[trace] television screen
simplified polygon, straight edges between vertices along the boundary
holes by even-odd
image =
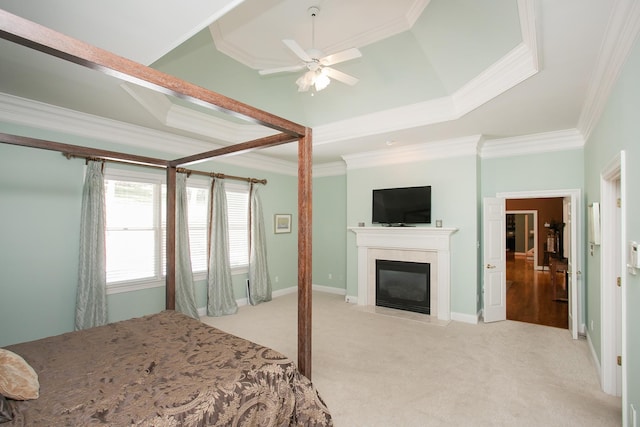
[[[431,186],[421,186],[419,187],[413,187],[382,189],[373,189],[372,223],[392,225],[415,224],[431,224]]]

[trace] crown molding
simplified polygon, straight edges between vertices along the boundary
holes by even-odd
[[[344,140],[400,130],[429,124],[433,124],[449,120],[454,113],[450,97],[445,97],[364,115],[324,125],[313,127],[314,144],[318,145],[339,142]]]
[[[424,11],[429,5],[431,0],[416,0],[411,6],[408,11],[406,15],[406,19],[410,28],[414,28],[413,27]]]
[[[100,141],[132,146],[164,152],[174,155],[185,155],[212,150],[221,147],[221,145],[171,134],[68,109],[36,101],[0,93],[0,109],[2,121],[49,131],[54,131]]]
[[[424,10],[430,2],[430,0],[415,0],[410,7],[405,15],[396,19],[388,21],[383,24],[333,44],[322,47],[325,52],[336,52],[355,47],[360,48],[382,40],[411,29]],[[267,58],[252,55],[234,43],[229,42],[225,37],[219,22],[216,21],[209,25],[209,31],[217,50],[237,61],[253,69],[260,69],[284,66],[282,62]]]
[[[378,150],[362,153],[347,155],[343,156],[347,170],[375,167],[448,158],[467,156],[476,156],[482,139],[482,135],[476,135],[465,137],[410,145],[403,147],[391,147],[388,149]]]
[[[340,160],[339,162],[335,162],[313,165],[313,178],[322,177],[337,176],[346,174],[346,164]]]
[[[590,82],[581,114],[578,123],[578,128],[584,136],[587,141],[599,120],[623,66],[629,55],[640,30],[640,3],[636,0],[617,0],[610,15],[602,45],[598,57],[598,61]]]
[[[298,177],[298,166],[297,162],[292,162],[275,158],[262,155],[255,152],[249,152],[241,155],[233,156],[226,156],[214,159],[224,163],[252,169],[284,175]]]
[[[222,147],[221,145],[117,121],[11,95],[0,93],[0,117],[3,122],[76,136],[93,140],[124,145],[163,152],[173,156],[184,156],[208,151]],[[254,153],[245,153],[241,156],[226,156],[214,159],[220,162],[280,174],[296,176],[298,172],[297,163],[282,160]]]
[[[318,145],[421,126],[456,120],[537,73],[539,69],[535,5],[534,0],[518,0],[518,6],[523,42],[462,87],[449,96],[401,107],[390,109],[324,125],[314,127],[314,143]]]
[[[422,13],[426,8],[431,0],[416,0],[411,6],[404,17],[399,17],[394,20],[386,22],[384,25],[380,25],[367,31],[353,36],[349,38],[325,47],[327,52],[338,52],[349,48],[356,47],[360,48],[380,41],[411,29]]]
[[[566,130],[534,134],[516,137],[490,140],[485,140],[482,145],[480,152],[481,158],[493,158],[517,156],[530,154],[554,152],[568,150],[579,149],[584,147],[585,140],[580,132],[576,129],[568,129]]]
[[[314,126],[314,145],[334,143],[346,140],[456,120],[536,74],[539,68],[535,0],[518,0],[518,10],[523,42],[509,52],[451,95],[330,123],[324,125]],[[234,141],[238,142],[250,140],[265,136],[263,128],[249,125],[237,125],[221,120],[215,121],[208,115],[172,104],[168,106],[169,110],[158,112],[158,109],[167,107],[166,100],[161,100],[157,103],[145,100],[144,96],[134,94],[145,90],[128,84],[127,91],[165,125],[230,142]],[[389,25],[394,28],[401,25],[412,26],[431,0],[415,0],[405,19],[400,19]],[[224,41],[218,24],[214,23],[209,27],[217,48],[222,51]],[[223,52],[241,62],[255,62],[254,59],[242,58],[243,52]],[[161,94],[154,94],[155,97],[165,97]],[[384,31],[392,31],[388,27]],[[397,21],[405,22],[399,25]]]
[[[521,43],[506,55],[459,89],[451,95],[455,113],[450,120],[458,119],[468,113],[534,75],[538,73],[538,65],[534,60],[533,53],[527,44]]]
[[[209,31],[215,46],[218,51],[243,64],[253,69],[269,68],[282,66],[282,62],[271,60],[267,58],[256,58],[234,44],[227,42],[221,29],[219,22],[215,21],[209,25]]]
[[[450,96],[440,98],[359,116],[354,118],[314,127],[314,143],[319,145],[405,129],[456,120],[494,98],[534,75],[538,72],[538,65],[531,49],[526,44],[522,43],[479,75],[473,79]]]
[[[132,84],[124,83],[119,85],[154,117],[162,124],[166,126],[191,132],[230,143],[238,143],[252,140],[276,134],[277,131],[258,125],[234,122],[217,117],[172,103],[167,95]]]
[[[539,56],[538,48],[535,4],[533,0],[518,0],[518,11],[522,38],[522,42],[512,50],[451,95],[456,114],[455,119],[459,118],[485,103],[496,97],[536,74],[540,68],[538,60]]]
[[[527,46],[531,52],[532,56],[532,61],[536,69],[537,70],[541,69],[540,59],[542,56],[538,50],[539,46],[538,40],[541,34],[538,26],[540,21],[536,20],[536,16],[540,16],[540,2],[533,0],[518,0],[518,10],[523,44]]]

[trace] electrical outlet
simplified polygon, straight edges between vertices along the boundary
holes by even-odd
[[[276,275],[274,279],[277,284],[279,281],[279,277],[277,276]]]
[[[592,319],[590,322],[590,330],[593,331],[594,329],[594,322]]]
[[[331,280],[332,278],[332,273],[329,273],[328,275],[328,279]]]

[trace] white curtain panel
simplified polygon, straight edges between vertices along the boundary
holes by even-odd
[[[79,330],[107,324],[106,271],[105,226],[105,200],[103,162],[89,161],[88,160],[82,197],[78,282],[76,298],[75,330]]]
[[[212,183],[210,210],[210,249],[208,267],[208,292],[207,315],[217,317],[236,313],[238,308],[233,293],[229,253],[229,246],[226,193],[224,186],[224,180],[215,178]]]
[[[179,172],[176,177],[176,280],[175,284],[176,294],[176,309],[180,312],[197,319],[199,319],[195,297],[195,288],[193,279],[190,248],[188,224],[187,175]]]
[[[251,214],[250,223],[250,247],[249,270],[249,301],[251,305],[256,305],[262,302],[271,301],[272,297],[272,288],[268,270],[266,243],[266,234],[261,201],[257,185],[252,185],[250,195],[250,210]]]

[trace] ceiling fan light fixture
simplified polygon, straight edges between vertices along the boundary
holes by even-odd
[[[305,51],[299,44],[292,39],[283,39],[283,43],[303,62],[298,65],[273,68],[259,71],[259,75],[265,75],[282,72],[297,71],[306,68],[306,72],[295,81],[299,92],[306,92],[313,87],[316,92],[323,90],[330,84],[332,79],[337,80],[348,85],[353,85],[357,83],[358,79],[335,69],[329,66],[357,58],[362,56],[358,49],[352,48],[333,54],[323,57],[323,53],[315,47],[315,19],[319,11],[318,7],[314,6],[307,9],[311,17],[312,27],[312,45],[311,49]]]
[[[329,85],[331,81],[329,77],[322,70],[317,72],[316,72],[314,85],[317,92],[324,89]]]
[[[298,86],[298,91],[300,92],[304,92],[308,91],[310,87],[314,84],[315,80],[315,72],[313,71],[308,71],[305,73],[295,81]]]
[[[312,87],[314,87],[316,92],[325,89],[329,85],[331,81],[328,75],[322,70],[314,70],[316,71],[309,70],[304,74],[296,80],[299,92],[304,92],[308,91]]]

